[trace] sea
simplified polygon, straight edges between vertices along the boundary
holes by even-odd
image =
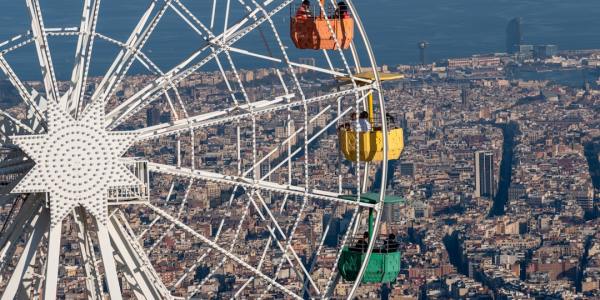
[[[600,48],[600,0],[352,0],[362,19],[379,65],[416,64],[419,59],[418,41],[427,41],[426,58],[429,62],[450,58],[505,51],[505,31],[508,21],[515,17],[521,17],[524,42],[534,44],[556,44],[561,49],[581,49]],[[201,40],[172,10],[168,10],[144,50],[161,69],[167,70],[183,59],[201,44]],[[102,0],[97,31],[123,42],[150,1],[146,0]],[[78,27],[83,0],[40,0],[46,27]],[[29,30],[29,21],[25,0],[0,1],[0,42]],[[50,37],[49,42],[57,75],[61,79],[68,78],[73,62],[76,37]],[[35,59],[35,48],[30,45],[5,56],[18,74],[25,80],[40,79],[39,68]],[[92,66],[90,70],[91,75],[102,75],[118,51],[116,47],[105,41],[96,41]],[[210,25],[211,0],[180,0],[198,15],[204,24]],[[290,45],[287,26],[290,13],[287,9],[275,16],[274,21],[281,30],[281,38],[284,44]],[[251,0],[231,0],[229,24],[244,15],[244,7],[241,3],[251,3]],[[213,24],[216,32],[223,29],[225,22],[222,16],[228,0],[218,0],[218,15]],[[257,33],[239,42],[239,46],[251,48],[262,42]],[[238,66],[247,68],[260,67],[253,59],[242,59]],[[265,25],[263,34],[268,37],[271,49],[278,46]],[[143,72],[141,65],[132,67],[132,72]],[[214,65],[207,65],[206,69],[216,68]]]

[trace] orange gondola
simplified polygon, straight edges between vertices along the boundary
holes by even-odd
[[[339,6],[333,15],[326,18],[325,14],[322,10],[318,16],[309,15],[309,12],[301,13],[297,13],[290,18],[290,32],[291,38],[296,48],[303,49],[309,49],[318,50],[322,49],[329,50],[334,50],[338,48],[347,49],[349,48],[353,38],[354,28],[354,20],[347,10],[341,13]],[[321,7],[324,7],[324,0],[321,0]]]

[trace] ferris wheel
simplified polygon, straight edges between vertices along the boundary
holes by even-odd
[[[202,1],[166,0],[144,1],[126,15],[133,19],[127,35],[102,31],[116,23],[104,5],[120,6],[107,0],[84,0],[73,23],[52,27],[39,0],[25,0],[30,26],[0,44],[0,67],[21,101],[1,107],[0,211],[5,218],[0,220],[0,299],[51,299],[73,293],[93,299],[186,299],[213,296],[232,298],[350,298],[379,284],[394,281],[400,268],[400,254],[396,244],[379,237],[385,205],[402,199],[386,195],[387,160],[398,159],[403,149],[403,131],[389,123],[380,82],[401,76],[378,73],[373,53],[353,2],[278,0],[224,0]],[[11,60],[28,55],[40,70],[38,79],[22,79]],[[66,51],[74,52],[73,66],[66,76],[59,76],[52,59]],[[160,37],[172,22],[191,35],[185,38]],[[75,49],[53,49],[54,39],[72,39]],[[178,61],[163,59],[166,52]]]

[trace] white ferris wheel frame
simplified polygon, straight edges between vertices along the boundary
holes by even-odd
[[[228,18],[231,0],[226,0],[226,13],[223,34],[213,34],[217,0],[213,0],[210,25],[205,25],[179,0],[153,0],[125,43],[96,32],[96,26],[99,16],[100,0],[84,0],[80,27],[48,28],[44,26],[39,0],[26,0],[31,22],[31,29],[0,44],[0,68],[18,92],[28,111],[28,120],[21,120],[0,109],[4,122],[0,130],[5,148],[15,150],[10,138],[14,134],[33,134],[47,131],[47,123],[44,114],[47,101],[56,101],[59,106],[76,117],[82,110],[94,41],[100,39],[118,46],[121,50],[90,98],[105,101],[112,96],[134,62],[140,63],[158,77],[106,114],[106,130],[112,130],[154,101],[164,96],[172,110],[174,121],[136,130],[137,142],[190,132],[192,149],[194,130],[230,122],[251,119],[253,126],[253,159],[251,168],[242,172],[238,165],[238,176],[225,175],[192,167],[181,167],[180,144],[177,140],[177,166],[148,162],[148,171],[189,179],[189,186],[176,216],[147,201],[114,202],[108,205],[143,205],[157,214],[150,227],[162,219],[170,222],[169,232],[175,227],[195,237],[210,247],[200,258],[174,285],[179,286],[212,250],[223,255],[219,266],[229,259],[255,274],[236,293],[236,297],[257,277],[269,283],[261,297],[273,287],[293,298],[303,298],[276,281],[285,261],[299,274],[305,276],[303,291],[310,296],[325,298],[330,296],[334,283],[335,267],[325,289],[321,292],[313,281],[310,272],[301,261],[291,245],[299,216],[287,238],[258,190],[285,194],[282,210],[288,197],[296,196],[304,198],[299,215],[304,210],[308,198],[355,205],[350,225],[358,228],[359,207],[374,208],[376,213],[374,232],[378,233],[387,179],[387,133],[384,101],[376,61],[364,28],[352,1],[346,1],[355,21],[375,79],[369,82],[355,76],[344,52],[338,49],[345,71],[334,69],[327,51],[322,51],[329,65],[328,69],[291,61],[272,18],[295,0],[268,0],[260,4],[255,0],[248,1],[253,7],[241,0],[236,0],[247,8],[247,16],[230,26]],[[305,164],[309,153],[307,146],[354,107],[340,111],[340,98],[354,95],[357,111],[371,93],[376,93],[382,123],[384,152],[378,203],[374,205],[340,199],[337,193],[310,188],[308,179],[300,186],[281,184],[265,180],[271,173],[287,164],[291,177],[291,158],[304,150]],[[104,294],[101,276],[106,278],[110,299],[121,299],[116,264],[124,266],[124,279],[135,286],[136,297],[144,299],[164,299],[175,298],[161,280],[147,256],[165,236],[167,232],[147,251],[138,244],[148,230],[136,236],[121,210],[113,209],[107,225],[86,223],[87,213],[80,207],[72,211],[77,228],[88,296],[92,299],[100,299]],[[23,251],[0,299],[33,298],[55,299],[58,279],[58,259],[48,259],[36,252],[45,251],[48,258],[59,257],[60,230],[49,229],[50,212],[46,205],[48,199],[42,194],[15,195],[5,192],[15,186],[8,186],[0,197],[0,205],[21,203],[20,209],[0,240],[0,275],[9,265],[19,240],[27,236]],[[258,266],[251,265],[229,250],[217,245],[223,222],[212,241],[180,220],[190,187],[197,180],[234,185],[230,203],[239,188],[249,191],[246,208],[236,230],[236,240],[251,205],[267,213],[259,216],[276,227],[268,226],[270,234]],[[166,73],[141,51],[167,9],[171,9],[208,43]],[[189,116],[176,85],[211,60],[216,61],[236,108]],[[293,78],[295,87],[287,87],[278,68],[277,74],[287,94],[272,99],[250,102],[230,53],[234,53],[285,65]],[[289,111],[293,107],[303,107],[305,116],[303,126],[293,132],[287,127],[287,138],[261,159],[256,158],[256,117],[264,114]],[[47,39],[53,36],[78,36],[76,58],[67,92],[60,94]],[[43,77],[45,95],[28,86],[19,78],[5,58],[6,54],[32,43],[34,43]],[[293,68],[301,68],[335,76],[349,76],[353,88],[310,98],[306,98]],[[262,24],[269,24],[283,57],[259,54],[235,47],[234,43]],[[307,104],[337,100],[338,116],[311,137],[308,132],[309,125],[333,106],[328,106],[315,117],[308,119]],[[272,240],[283,253],[273,279],[260,271]],[[33,163],[22,156],[15,156],[0,162],[0,174],[9,174],[30,169]],[[260,179],[253,171],[281,147],[287,147],[287,157]],[[226,57],[244,98],[237,99],[220,60],[222,56]],[[348,296],[352,298],[360,284],[376,240],[371,238],[364,262]],[[102,251],[103,275],[98,268],[99,260],[93,251],[92,232],[96,235]],[[357,169],[357,185],[360,191],[366,188],[366,171],[361,177],[359,165]],[[293,150],[290,141],[301,133],[305,136],[303,146]],[[355,69],[361,70],[360,61],[353,41],[351,51]],[[35,274],[30,266],[36,263],[44,265],[45,274]],[[219,269],[215,267],[205,279],[195,287],[196,291]],[[316,254],[321,251],[328,228],[328,223]],[[40,242],[44,237],[50,242],[46,250]],[[327,24],[338,46],[338,41],[328,19]],[[176,114],[175,105],[181,106],[183,116]],[[350,227],[344,235],[343,247],[351,231]],[[240,142],[238,125],[237,149],[239,154]],[[35,295],[38,290],[44,290],[43,295]],[[305,178],[310,177],[305,166]],[[168,92],[173,90],[174,100]],[[335,264],[339,261],[341,248]]]

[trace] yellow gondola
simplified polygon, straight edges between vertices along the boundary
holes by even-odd
[[[383,142],[383,131],[381,126],[375,126],[372,94],[368,94],[369,122],[372,128],[372,130],[356,132],[356,126],[341,126],[338,131],[338,136],[340,149],[347,160],[356,161],[379,161],[383,160],[384,149]],[[404,133],[402,128],[390,128],[387,133],[388,153],[388,160],[398,160],[404,148]],[[373,72],[364,72],[354,75],[353,77],[360,80],[356,83],[362,85],[369,84],[375,80],[375,76]],[[404,78],[403,74],[387,73],[379,74],[380,81],[384,81],[395,80]],[[350,77],[340,77],[337,79],[343,83],[351,83]],[[358,138],[358,148],[357,145],[357,136]],[[350,120],[354,122],[357,120]]]
[[[379,161],[383,160],[384,147],[383,146],[383,131],[379,128],[371,131],[363,132],[358,132],[359,144],[359,161]],[[357,149],[356,141],[357,135],[356,130],[341,128],[338,134],[340,146],[342,152],[347,160],[356,161],[357,157],[356,151]],[[388,160],[394,160],[399,159],[404,146],[403,137],[403,128],[396,128],[388,131]]]

